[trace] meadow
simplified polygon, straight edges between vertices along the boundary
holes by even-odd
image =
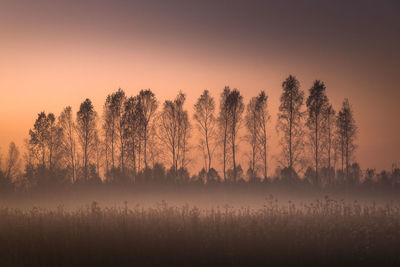
[[[319,195],[306,201],[300,197],[293,201],[265,194],[258,205],[247,205],[246,199],[239,200],[237,205],[222,204],[235,197],[231,195],[219,203],[214,201],[215,205],[202,205],[194,200],[192,204],[165,201],[157,199],[156,203],[145,205],[131,200],[115,204],[104,204],[94,201],[74,207],[62,204],[46,208],[22,206],[0,208],[0,252],[1,266],[202,266],[400,266],[400,205],[395,201],[380,201],[379,203],[346,199],[335,199],[328,196]]]

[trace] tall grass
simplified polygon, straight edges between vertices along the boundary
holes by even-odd
[[[356,202],[336,201],[328,198],[310,204],[280,203],[272,197],[268,197],[263,208],[257,210],[246,208],[235,209],[228,206],[210,209],[201,209],[187,205],[179,207],[170,206],[164,201],[151,208],[144,208],[139,206],[129,207],[126,203],[120,207],[101,207],[95,202],[81,209],[67,211],[61,206],[55,210],[45,210],[37,208],[26,210],[4,208],[0,209],[0,256],[1,266],[169,266],[274,266],[278,265],[307,266],[400,266],[400,207],[391,203],[384,206],[370,205],[362,205]]]

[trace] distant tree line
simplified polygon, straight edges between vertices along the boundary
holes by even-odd
[[[12,142],[4,159],[0,158],[0,188],[5,190],[78,184],[164,184],[236,184],[240,183],[263,184],[279,183],[284,184],[306,184],[321,188],[339,185],[369,185],[380,184],[392,187],[400,187],[400,169],[394,166],[391,172],[376,173],[370,168],[363,173],[353,155],[356,149],[357,128],[352,107],[346,98],[337,113],[332,106],[326,92],[326,85],[317,79],[309,90],[307,98],[296,77],[290,75],[283,82],[276,128],[280,141],[281,153],[278,159],[279,165],[272,174],[269,165],[270,116],[268,106],[268,95],[263,91],[251,98],[246,106],[239,90],[226,87],[222,90],[218,108],[214,97],[205,89],[194,105],[194,111],[192,121],[185,107],[186,95],[181,92],[173,99],[160,104],[150,89],[142,90],[135,96],[127,96],[121,88],[106,97],[101,116],[96,112],[90,99],[84,100],[75,114],[69,105],[57,116],[52,113],[40,112],[29,132],[29,137],[25,140],[26,152],[22,158],[16,145]],[[246,174],[237,160],[241,139],[247,141],[249,163]],[[190,175],[187,168],[201,150],[203,167],[198,174]],[[216,172],[216,166],[221,166],[221,172]],[[191,140],[191,136],[196,136],[196,140]]]

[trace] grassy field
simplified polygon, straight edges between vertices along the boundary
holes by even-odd
[[[396,204],[375,205],[333,200],[326,197],[321,200],[302,204],[289,202],[281,203],[272,196],[266,198],[260,208],[242,208],[226,206],[211,208],[198,208],[187,205],[169,206],[164,200],[150,207],[133,206],[126,203],[119,206],[103,207],[96,202],[77,209],[68,210],[61,206],[55,209],[26,208],[0,208],[0,256],[1,266],[69,266],[73,265],[88,266],[278,266],[400,266],[400,206]]]

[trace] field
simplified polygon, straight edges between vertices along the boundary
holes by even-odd
[[[219,190],[200,193],[186,190],[179,195],[174,192],[152,194],[124,192],[107,195],[103,191],[75,194],[43,194],[42,199],[36,195],[22,197],[18,195],[19,202],[11,198],[3,198],[0,211],[0,252],[1,266],[230,266],[400,266],[400,206],[397,200],[381,198],[376,202],[360,197],[360,201],[341,197],[335,198],[321,194],[292,194],[293,198],[274,192],[276,196],[262,192],[238,192],[224,193]],[[104,201],[87,201],[91,198]],[[46,206],[42,203],[52,203]]]

